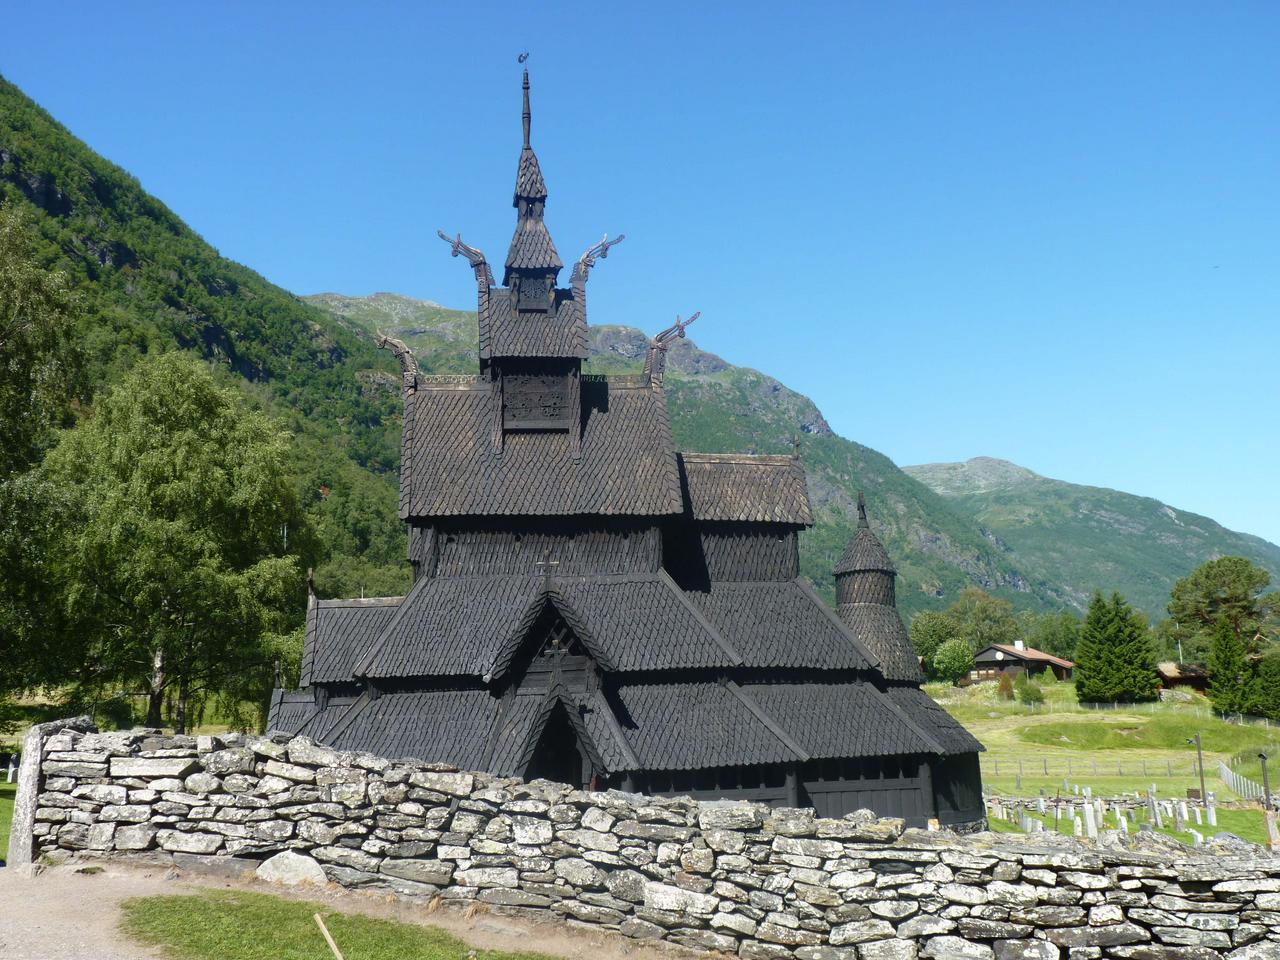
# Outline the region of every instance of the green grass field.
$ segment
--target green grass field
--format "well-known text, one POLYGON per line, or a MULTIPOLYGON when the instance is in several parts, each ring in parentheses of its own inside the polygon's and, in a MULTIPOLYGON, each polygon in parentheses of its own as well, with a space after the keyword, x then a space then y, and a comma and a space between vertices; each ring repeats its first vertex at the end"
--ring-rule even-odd
POLYGON ((11 784, 0 782, 0 860, 5 859, 7 855, 9 835, 14 806, 14 800, 16 792, 16 784, 11 784))
POLYGON ((217 891, 204 894, 148 897, 124 902, 122 931, 142 943, 159 947, 170 960, 316 960, 332 956, 312 915, 319 913, 340 950, 348 960, 479 960, 545 960, 543 955, 531 953, 512 954, 474 949, 442 930, 357 915, 336 913, 324 905, 278 898, 265 894, 236 891, 217 891))
POLYGON ((1075 699, 1074 686, 1068 683, 1045 684, 1046 703, 1036 708, 999 699, 993 682, 962 688, 931 684, 927 691, 980 739, 987 749, 981 758, 984 785, 991 791, 1008 796, 1035 796, 1043 789, 1049 796, 1071 791, 1064 783, 1090 787, 1097 795, 1144 792, 1154 783, 1161 797, 1185 797, 1187 789, 1199 789, 1195 749, 1185 741, 1199 732, 1203 742, 1206 786, 1225 802, 1236 798, 1217 777, 1218 763, 1238 755, 1246 759, 1237 771, 1258 782, 1261 768, 1254 756, 1259 750, 1273 751, 1280 763, 1280 728, 1229 724, 1215 717, 1204 697, 1185 704, 1140 704, 1102 711, 1082 708, 1075 699))

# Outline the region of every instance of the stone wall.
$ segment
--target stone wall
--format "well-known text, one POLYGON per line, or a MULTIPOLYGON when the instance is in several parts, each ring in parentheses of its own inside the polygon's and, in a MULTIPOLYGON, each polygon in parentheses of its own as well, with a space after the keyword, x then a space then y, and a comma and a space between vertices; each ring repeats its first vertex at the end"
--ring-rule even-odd
POLYGON ((580 791, 542 781, 527 783, 418 763, 333 751, 302 739, 164 736, 150 731, 106 734, 45 728, 35 749, 39 764, 31 832, 21 839, 41 857, 95 856, 173 858, 185 864, 243 864, 265 878, 315 880, 449 902, 479 901, 492 909, 553 914, 639 939, 658 940, 747 958, 818 960, 898 960, 902 958, 1112 958, 1194 960, 1220 957, 1280 960, 1280 861, 1244 845, 1226 843, 1197 854, 1152 835, 1122 847, 1114 833, 1094 845, 1041 834, 1035 838, 904 831, 900 822, 857 813, 839 820, 816 819, 812 811, 580 791))

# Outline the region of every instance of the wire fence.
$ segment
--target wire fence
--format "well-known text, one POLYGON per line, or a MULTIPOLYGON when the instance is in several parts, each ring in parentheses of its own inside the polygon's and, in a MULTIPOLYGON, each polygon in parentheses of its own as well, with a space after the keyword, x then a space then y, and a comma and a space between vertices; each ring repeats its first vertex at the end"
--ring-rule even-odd
POLYGON ((1069 779, 1076 777, 1140 777, 1146 779, 1153 777, 1198 777, 1198 768, 1195 761, 1154 760, 1125 758, 1113 759, 1047 757, 1001 758, 984 756, 981 761, 984 773, 989 776, 1051 776, 1069 779))

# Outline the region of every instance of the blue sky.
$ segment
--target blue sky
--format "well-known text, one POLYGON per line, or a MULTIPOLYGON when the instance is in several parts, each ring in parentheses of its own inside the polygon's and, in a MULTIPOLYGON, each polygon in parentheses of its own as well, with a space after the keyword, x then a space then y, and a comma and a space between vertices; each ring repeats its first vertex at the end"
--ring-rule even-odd
POLYGON ((0 70, 94 148, 128 170, 224 253, 296 293, 393 291, 470 309, 475 301, 470 274, 433 235, 442 226, 500 259, 509 238, 519 123, 518 51, 531 50, 535 142, 551 192, 547 219, 565 261, 607 232, 628 238, 593 276, 592 319, 656 330, 700 308, 696 340, 734 363, 760 368, 813 397, 837 431, 907 464, 988 455, 1010 459, 1050 476, 1142 493, 1280 542, 1280 378, 1280 6, 1274 3, 512 4, 329 4, 301 3, 27 5, 5 11, 0 70))

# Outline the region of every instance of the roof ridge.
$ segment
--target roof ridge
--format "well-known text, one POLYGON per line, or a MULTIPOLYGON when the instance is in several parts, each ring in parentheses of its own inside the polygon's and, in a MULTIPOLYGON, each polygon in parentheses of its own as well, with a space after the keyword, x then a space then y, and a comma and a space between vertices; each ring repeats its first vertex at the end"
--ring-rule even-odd
POLYGON ((732 453, 707 453, 684 451, 678 451, 678 455, 684 460, 697 463, 738 463, 756 465, 796 466, 801 463, 789 455, 768 454, 732 453))
POLYGON ((347 606, 395 605, 404 601, 405 595, 384 597, 316 599, 316 608, 333 608, 347 606))

